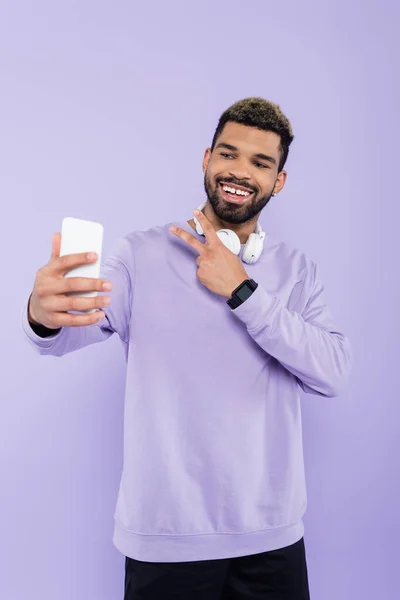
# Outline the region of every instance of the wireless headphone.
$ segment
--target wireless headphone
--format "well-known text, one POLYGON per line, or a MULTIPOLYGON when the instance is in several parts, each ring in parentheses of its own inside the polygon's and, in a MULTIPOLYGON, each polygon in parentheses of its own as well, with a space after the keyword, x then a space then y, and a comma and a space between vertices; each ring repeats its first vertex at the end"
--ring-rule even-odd
MULTIPOLYGON (((258 260, 262 253, 266 235, 258 222, 254 233, 251 233, 244 247, 242 257, 243 261, 249 264, 253 264, 258 260)), ((233 231, 229 229, 221 229, 216 232, 219 238, 227 248, 237 255, 239 255, 241 247, 241 243, 237 234, 233 231)), ((196 226, 196 230, 199 235, 204 235, 204 232, 198 220, 194 216, 194 222, 196 226)), ((206 205, 206 201, 197 208, 202 211, 206 205)))

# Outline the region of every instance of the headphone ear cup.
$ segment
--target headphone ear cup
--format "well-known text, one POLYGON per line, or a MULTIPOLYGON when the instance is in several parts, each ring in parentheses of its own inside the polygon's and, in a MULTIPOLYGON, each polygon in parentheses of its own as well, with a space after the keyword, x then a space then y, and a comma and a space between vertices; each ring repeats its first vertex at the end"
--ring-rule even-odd
POLYGON ((227 229, 221 229, 216 232, 219 238, 228 249, 235 254, 239 255, 241 247, 240 239, 234 231, 227 229))
POLYGON ((258 260, 261 255, 263 248, 263 241, 258 233, 251 233, 247 241, 243 251, 242 257, 243 261, 249 264, 254 264, 258 260))
POLYGON ((196 231, 200 236, 204 234, 204 232, 202 227, 199 221, 194 216, 194 222, 196 227, 196 231))
MULTIPOLYGON (((197 218, 194 215, 193 219, 196 227, 196 231, 200 236, 205 234, 204 233, 203 229, 197 218)), ((203 202, 199 207, 198 205, 198 210, 203 211, 204 207, 206 206, 206 202, 203 202)))

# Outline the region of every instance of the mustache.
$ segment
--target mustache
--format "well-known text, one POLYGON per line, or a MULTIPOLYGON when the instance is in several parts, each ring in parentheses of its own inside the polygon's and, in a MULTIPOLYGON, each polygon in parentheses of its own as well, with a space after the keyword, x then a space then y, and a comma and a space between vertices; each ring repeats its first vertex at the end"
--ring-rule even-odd
POLYGON ((254 187, 245 182, 236 179, 232 177, 220 177, 216 179, 216 183, 219 184, 223 182, 223 183, 235 185, 240 187, 245 188, 252 192, 257 193, 258 189, 254 187))

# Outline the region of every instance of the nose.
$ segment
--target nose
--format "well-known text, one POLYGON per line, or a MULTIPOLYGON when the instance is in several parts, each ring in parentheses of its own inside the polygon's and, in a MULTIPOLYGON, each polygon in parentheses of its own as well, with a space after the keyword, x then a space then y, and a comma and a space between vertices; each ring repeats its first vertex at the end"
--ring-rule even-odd
POLYGON ((236 159, 235 163, 230 166, 230 175, 238 180, 243 179, 247 180, 251 178, 251 174, 250 174, 249 170, 244 163, 236 159))

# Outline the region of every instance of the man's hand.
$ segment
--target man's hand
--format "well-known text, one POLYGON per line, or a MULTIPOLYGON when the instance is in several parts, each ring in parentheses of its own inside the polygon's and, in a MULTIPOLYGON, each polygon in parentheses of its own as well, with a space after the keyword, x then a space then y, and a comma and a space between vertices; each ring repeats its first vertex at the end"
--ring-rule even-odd
POLYGON ((84 311, 104 307, 110 303, 110 298, 106 296, 88 297, 71 297, 66 294, 73 293, 112 290, 111 282, 98 279, 79 277, 64 278, 65 274, 75 267, 93 262, 98 258, 95 254, 91 256, 85 253, 67 255, 60 257, 60 249, 61 235, 58 233, 53 235, 52 253, 48 264, 37 271, 33 291, 30 298, 28 318, 31 323, 41 325, 49 329, 56 329, 66 326, 81 326, 90 325, 99 321, 106 315, 101 311, 81 315, 71 314, 67 311, 84 311))
POLYGON ((244 280, 249 278, 239 257, 232 253, 223 243, 219 238, 213 227, 204 214, 200 211, 195 211, 195 214, 203 229, 206 239, 205 243, 200 242, 196 237, 182 229, 174 226, 169 230, 197 251, 199 255, 196 260, 198 267, 197 275, 202 284, 211 291, 228 299, 231 298, 233 292, 244 280))

